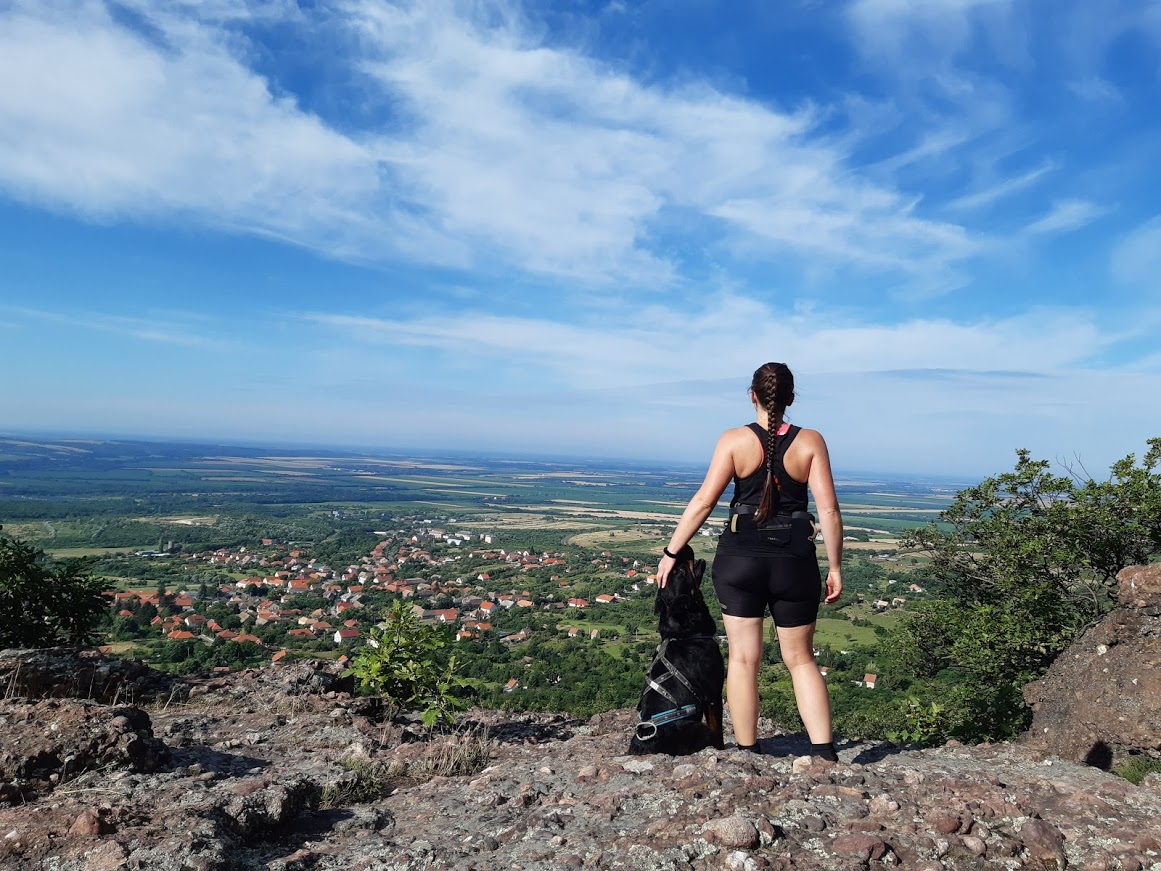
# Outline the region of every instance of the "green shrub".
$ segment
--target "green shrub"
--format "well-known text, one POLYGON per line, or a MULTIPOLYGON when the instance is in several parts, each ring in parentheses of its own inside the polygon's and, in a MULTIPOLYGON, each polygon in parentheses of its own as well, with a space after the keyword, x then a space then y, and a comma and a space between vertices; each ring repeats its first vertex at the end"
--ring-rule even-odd
POLYGON ((466 707, 461 697, 467 684, 456 672, 456 661, 453 655, 444 666, 437 663, 437 655, 448 643, 445 634, 435 627, 421 621, 402 601, 395 600, 385 612, 381 623, 373 629, 345 673, 354 676, 361 693, 381 697, 400 711, 419 712, 426 726, 454 722, 454 712, 466 707))

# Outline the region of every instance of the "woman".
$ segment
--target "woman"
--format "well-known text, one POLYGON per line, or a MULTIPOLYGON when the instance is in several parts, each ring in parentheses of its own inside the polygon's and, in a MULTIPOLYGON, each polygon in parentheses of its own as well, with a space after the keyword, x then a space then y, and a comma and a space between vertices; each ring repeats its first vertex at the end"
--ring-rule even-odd
POLYGON ((836 602, 842 591, 842 525, 826 445, 820 433, 784 424, 784 411, 794 400, 793 374, 784 363, 767 363, 756 370, 748 393, 756 411, 757 422, 724 432, 717 444, 705 480, 686 508, 658 566, 658 583, 663 588, 679 554, 711 514, 730 480, 735 486, 728 526, 720 538, 711 576, 720 601, 729 645, 726 695, 738 747, 757 752, 758 673, 763 651, 763 622, 768 607, 773 617, 783 660, 791 673, 797 704, 815 755, 835 761, 828 691, 813 656, 813 638, 821 591, 820 572, 813 540, 813 524, 807 512, 808 487, 814 497, 829 559, 825 603, 836 602))

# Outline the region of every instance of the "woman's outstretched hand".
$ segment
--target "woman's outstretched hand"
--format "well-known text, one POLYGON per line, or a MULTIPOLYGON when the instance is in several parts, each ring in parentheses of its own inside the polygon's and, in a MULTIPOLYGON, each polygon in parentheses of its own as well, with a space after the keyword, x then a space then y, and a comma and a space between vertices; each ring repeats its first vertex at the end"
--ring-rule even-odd
POLYGON ((659 589, 663 589, 666 585, 668 577, 676 564, 676 560, 670 557, 663 555, 659 561, 656 576, 659 589))
POLYGON ((836 569, 831 569, 828 573, 826 581, 826 595, 824 601, 825 604, 831 604, 837 600, 840 596, 843 588, 842 575, 840 570, 836 569))

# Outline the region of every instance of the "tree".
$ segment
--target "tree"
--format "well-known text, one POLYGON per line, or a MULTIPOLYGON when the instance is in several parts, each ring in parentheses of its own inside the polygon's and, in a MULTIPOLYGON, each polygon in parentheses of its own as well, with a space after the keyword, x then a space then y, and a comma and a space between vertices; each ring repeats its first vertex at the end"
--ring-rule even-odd
POLYGON ((945 595, 919 604, 903 614, 887 653, 894 667, 926 679, 950 670, 956 677, 956 707, 945 719, 956 738, 1001 738, 1018 732, 1027 719, 1019 687, 1041 675, 1073 638, 1103 615, 1115 603, 1116 574, 1127 565, 1146 562, 1161 549, 1161 440, 1155 437, 1140 464, 1132 454, 1114 464, 1108 480, 1096 481, 1066 469, 1067 475, 1052 474, 1047 461, 1033 460, 1027 450, 1018 451, 1015 469, 960 492, 940 518, 945 527, 932 524, 907 534, 902 544, 925 551, 932 561, 929 572, 945 595))
POLYGON ((954 598, 974 604, 1002 600, 1030 583, 1051 589, 1087 620, 1097 619, 1108 607, 1115 591, 1117 573, 1127 565, 1144 562, 1161 549, 1161 438, 1154 438, 1140 466, 1132 454, 1114 464, 1108 481, 1086 480, 1077 475, 1061 476, 1050 474, 1048 461, 1032 460, 1028 451, 1020 449, 1015 471, 987 479, 978 486, 960 492, 940 519, 953 528, 946 532, 933 524, 906 535, 903 544, 923 550, 932 558, 932 571, 954 598))
POLYGON ((454 722, 454 712, 465 707, 461 697, 465 682, 456 673, 456 661, 453 655, 444 666, 437 663, 437 656, 447 645, 446 633, 431 625, 424 623, 400 600, 394 600, 386 611, 380 624, 371 630, 365 644, 359 650, 346 673, 354 676, 360 689, 365 693, 382 697, 402 711, 419 711, 426 726, 454 722))
POLYGON ((0 531, 0 647, 45 647, 60 644, 82 644, 91 641, 101 620, 109 606, 104 594, 108 586, 101 580, 94 578, 86 571, 83 561, 74 560, 55 562, 46 557, 44 552, 20 540, 6 536, 0 531))

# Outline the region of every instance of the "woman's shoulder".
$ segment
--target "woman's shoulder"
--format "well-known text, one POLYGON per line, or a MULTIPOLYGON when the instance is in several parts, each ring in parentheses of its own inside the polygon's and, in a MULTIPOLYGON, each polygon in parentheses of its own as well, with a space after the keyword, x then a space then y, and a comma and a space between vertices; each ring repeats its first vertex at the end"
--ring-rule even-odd
POLYGON ((792 445, 792 449, 796 447, 800 450, 806 449, 812 452, 826 449, 826 443, 824 438, 818 430, 810 429, 803 427, 799 431, 792 445))

